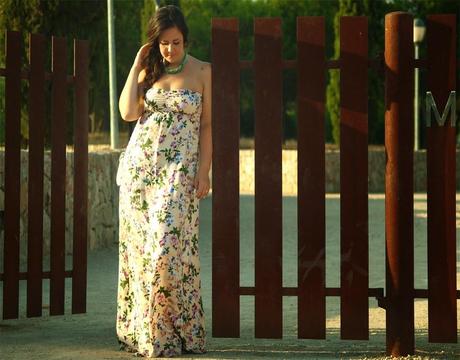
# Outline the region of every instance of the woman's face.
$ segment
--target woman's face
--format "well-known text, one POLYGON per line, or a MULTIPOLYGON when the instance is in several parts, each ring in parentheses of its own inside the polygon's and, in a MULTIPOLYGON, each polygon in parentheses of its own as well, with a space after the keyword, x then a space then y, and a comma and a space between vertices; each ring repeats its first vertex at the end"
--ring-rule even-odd
POLYGON ((180 63, 184 55, 184 45, 183 36, 180 30, 176 27, 172 27, 162 31, 159 37, 159 49, 161 54, 165 60, 172 64, 180 63))

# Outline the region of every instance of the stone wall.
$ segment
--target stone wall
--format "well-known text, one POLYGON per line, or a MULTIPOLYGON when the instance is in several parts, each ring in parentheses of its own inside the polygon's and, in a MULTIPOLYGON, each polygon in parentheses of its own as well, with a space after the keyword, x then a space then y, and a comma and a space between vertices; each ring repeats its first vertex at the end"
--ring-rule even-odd
MULTIPOLYGON (((120 151, 98 151, 89 153, 88 170, 88 250, 109 246, 117 242, 118 214, 118 189, 115 182, 115 177, 120 151)), ((28 213, 27 209, 28 195, 28 151, 24 149, 21 153, 21 178, 20 201, 20 237, 21 271, 25 271, 27 254, 27 219, 28 213)), ((73 220, 73 152, 68 150, 66 158, 66 207, 65 226, 66 232, 65 244, 66 254, 72 254, 73 220)), ((43 227, 44 243, 43 252, 45 256, 49 254, 50 246, 50 217, 51 194, 50 187, 51 159, 50 152, 46 151, 44 159, 44 210, 43 227)), ((0 150, 0 209, 4 210, 4 151, 0 150)), ((4 235, 2 222, 0 229, 0 272, 3 271, 3 245, 4 235)))
MULTIPOLYGON (((385 176, 386 154, 384 149, 379 150, 373 149, 369 149, 368 156, 368 191, 371 193, 383 193, 385 190, 385 176)), ((282 183, 283 195, 288 196, 297 196, 297 150, 283 150, 282 157, 282 183)), ((340 193, 340 152, 337 150, 326 150, 325 165, 326 193, 340 193)), ((240 193, 245 194, 254 194, 254 184, 253 180, 254 172, 254 150, 240 150, 240 193)), ((414 192, 426 192, 426 150, 419 150, 414 155, 414 192)), ((460 190, 460 159, 457 155, 457 164, 456 168, 457 174, 457 190, 460 190)))
MULTIPOLYGON (((88 239, 88 248, 93 249, 112 245, 117 243, 118 219, 118 189, 116 185, 115 178, 120 151, 107 151, 93 151, 89 153, 89 161, 88 184, 89 188, 88 239)), ((368 186, 369 192, 384 192, 385 150, 369 150, 369 168, 368 186)), ((22 151, 21 156, 21 215, 20 223, 21 229, 21 258, 25 259, 27 255, 26 239, 27 235, 27 183, 28 155, 27 151, 22 151)), ((67 206, 66 219, 66 252, 71 254, 72 248, 73 170, 73 151, 68 151, 67 156, 66 201, 67 206)), ((282 155, 283 163, 283 194, 287 196, 295 196, 297 184, 297 152, 293 150, 284 150, 282 155)), ((240 150, 240 193, 245 194, 254 194, 253 176, 254 172, 254 150, 240 150)), ((336 151, 326 151, 326 192, 339 192, 340 186, 340 153, 336 151)), ((44 200, 45 207, 44 218, 44 255, 49 254, 50 222, 50 166, 51 162, 50 153, 46 151, 45 158, 44 200)), ((426 151, 418 151, 414 157, 414 187, 416 192, 426 192, 426 151)), ((4 208, 4 152, 0 150, 0 209, 4 208)), ((3 223, 0 229, 0 268, 3 258, 3 223)), ((460 189, 460 178, 457 174, 457 189, 460 189)), ((460 164, 457 164, 457 173, 460 171, 460 164)))

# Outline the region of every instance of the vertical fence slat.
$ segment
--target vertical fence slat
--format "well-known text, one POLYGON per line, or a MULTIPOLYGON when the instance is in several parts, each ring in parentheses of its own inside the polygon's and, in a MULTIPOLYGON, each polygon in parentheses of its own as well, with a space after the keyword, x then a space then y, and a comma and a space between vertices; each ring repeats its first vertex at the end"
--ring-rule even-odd
POLYGON ((385 220, 386 242, 386 298, 387 354, 395 356, 403 356, 414 353, 414 306, 413 297, 414 275, 414 262, 413 247, 414 243, 413 226, 413 173, 414 115, 413 103, 414 89, 414 75, 413 60, 414 56, 413 33, 413 18, 409 13, 395 12, 386 15, 385 20, 385 102, 386 106, 385 119, 385 143, 387 155, 385 178, 385 220))
POLYGON ((325 279, 325 153, 324 140, 325 92, 326 73, 325 64, 325 22, 324 17, 297 17, 298 73, 298 92, 297 96, 298 110, 298 284, 298 338, 307 338, 324 339, 326 334, 325 279))
MULTIPOLYGON (((431 120, 431 126, 427 128, 427 193, 428 233, 428 306, 429 342, 457 342, 456 263, 456 140, 455 127, 451 127, 448 117, 444 126, 438 126, 436 121, 431 120)), ((436 102, 438 110, 441 115, 450 93, 456 89, 456 24, 455 15, 429 15, 427 21, 427 91, 431 91, 436 102)))
POLYGON ((254 64, 255 86, 255 336, 266 338, 282 338, 282 180, 281 176, 282 132, 282 93, 281 20, 277 18, 256 18, 254 24, 254 37, 255 47, 254 64))
POLYGON ((4 199, 5 203, 4 226, 4 273, 3 296, 3 319, 18 318, 19 302, 19 262, 20 240, 20 167, 21 163, 20 142, 20 104, 21 62, 22 38, 19 32, 8 31, 6 38, 6 59, 5 104, 5 180, 4 199))
POLYGON ((212 71, 213 75, 212 88, 213 104, 212 109, 213 117, 213 155, 212 176, 213 180, 212 201, 212 308, 212 327, 213 337, 239 337, 240 332, 239 267, 239 141, 240 126, 239 89, 240 83, 239 54, 239 40, 238 19, 212 19, 212 71))
POLYGON ((42 316, 42 278, 43 246, 43 202, 44 146, 45 96, 45 71, 44 67, 45 59, 45 36, 38 34, 30 34, 30 41, 29 116, 29 154, 28 169, 29 173, 28 192, 28 265, 27 270, 28 274, 27 279, 27 317, 42 316))
POLYGON ((368 197, 368 126, 367 122, 368 114, 368 93, 367 89, 368 59, 368 34, 367 17, 347 16, 340 19, 340 59, 341 63, 340 72, 340 233, 341 255, 341 339, 368 339, 368 197))
POLYGON ((50 253, 51 257, 50 262, 51 273, 50 282, 50 315, 55 315, 64 314, 65 272, 65 192, 66 166, 66 134, 65 130, 66 118, 67 93, 66 78, 67 65, 66 52, 66 38, 52 37, 52 94, 51 145, 52 149, 51 170, 51 249, 50 253))
POLYGON ((88 41, 78 40, 74 40, 74 66, 75 88, 75 97, 74 150, 74 198, 73 221, 73 261, 72 284, 72 313, 86 313, 87 260, 88 209, 88 110, 88 74, 89 50, 88 41))

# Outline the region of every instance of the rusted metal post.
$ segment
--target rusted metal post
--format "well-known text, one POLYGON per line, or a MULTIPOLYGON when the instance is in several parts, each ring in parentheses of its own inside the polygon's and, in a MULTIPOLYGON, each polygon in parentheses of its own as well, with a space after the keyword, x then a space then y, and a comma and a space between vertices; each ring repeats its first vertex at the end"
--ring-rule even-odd
POLYGON ((27 317, 42 316, 42 297, 43 247, 43 237, 44 171, 44 143, 46 107, 45 86, 45 60, 46 38, 40 34, 31 34, 29 46, 30 55, 29 100, 29 179, 33 180, 28 182, 28 233, 27 298, 27 317))
POLYGON ((88 91, 89 83, 88 78, 89 56, 89 42, 84 40, 74 40, 74 65, 75 87, 75 110, 74 137, 74 205, 73 214, 74 218, 73 225, 73 262, 72 285, 72 313, 86 313, 87 277, 87 248, 88 234, 87 230, 88 220, 88 91))
POLYGON ((341 258, 341 302, 340 306, 341 316, 341 339, 368 339, 369 317, 369 302, 368 297, 369 271, 368 254, 369 250, 368 239, 368 91, 368 27, 367 18, 363 16, 347 16, 340 19, 340 159, 340 236, 341 258))
POLYGON ((5 173, 4 194, 4 265, 3 302, 3 319, 19 318, 19 304, 20 226, 20 175, 21 153, 20 147, 21 141, 20 120, 21 78, 20 74, 21 68, 21 60, 22 38, 20 32, 8 31, 6 35, 6 69, 5 92, 5 162, 4 169, 5 173))
POLYGON ((386 15, 385 20, 385 79, 386 83, 385 92, 385 142, 387 157, 385 180, 385 213, 386 249, 386 301, 387 349, 387 354, 395 356, 414 354, 414 348, 413 259, 413 146, 414 138, 413 109, 414 82, 413 63, 413 20, 410 14, 402 12, 394 12, 386 15))
POLYGON ((212 80, 213 144, 213 154, 212 177, 213 183, 212 208, 212 337, 240 337, 240 295, 239 290, 240 280, 239 255, 240 249, 239 220, 239 163, 240 109, 239 24, 237 18, 218 19, 214 18, 212 22, 212 80))
POLYGON ((298 114, 298 240, 298 338, 324 339, 326 335, 326 271, 325 264, 326 260, 325 173, 325 158, 324 133, 326 68, 325 63, 325 17, 297 17, 298 74, 297 87, 298 114))
MULTIPOLYGON (((428 336, 430 342, 457 342, 456 262, 456 148, 456 130, 447 120, 441 127, 436 121, 432 121, 431 126, 426 128, 427 150, 427 205, 428 221, 427 225, 428 257, 428 336)), ((441 112, 447 102, 451 91, 456 89, 456 15, 437 14, 428 16, 427 21, 427 90, 431 91, 441 112)))
POLYGON ((281 178, 282 170, 282 64, 281 19, 277 18, 256 18, 254 22, 254 47, 255 113, 255 338, 282 338, 282 182, 281 178))
POLYGON ((67 85, 66 81, 67 67, 67 62, 66 39, 62 37, 58 37, 52 36, 52 112, 51 125, 52 129, 51 136, 51 197, 50 252, 51 257, 50 262, 50 315, 63 315, 65 304, 65 217, 66 203, 65 205, 66 193, 65 185, 66 177, 66 144, 65 137, 66 131, 67 85))

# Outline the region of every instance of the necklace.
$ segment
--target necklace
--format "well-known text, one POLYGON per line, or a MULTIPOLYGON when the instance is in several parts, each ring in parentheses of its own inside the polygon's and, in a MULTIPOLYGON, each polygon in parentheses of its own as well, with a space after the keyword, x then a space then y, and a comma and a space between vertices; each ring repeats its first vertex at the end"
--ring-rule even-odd
POLYGON ((173 68, 171 68, 165 67, 165 72, 168 74, 176 74, 181 72, 186 64, 188 59, 187 52, 185 52, 184 56, 181 62, 177 67, 173 68))

